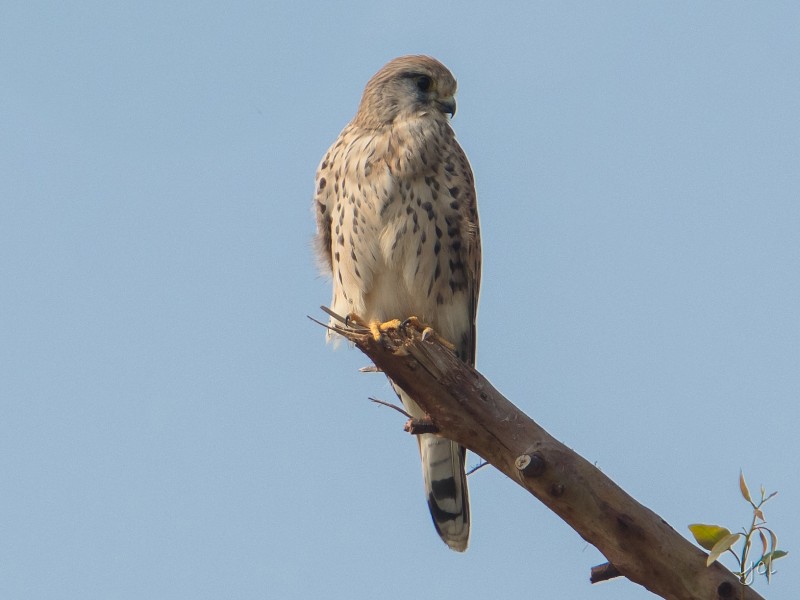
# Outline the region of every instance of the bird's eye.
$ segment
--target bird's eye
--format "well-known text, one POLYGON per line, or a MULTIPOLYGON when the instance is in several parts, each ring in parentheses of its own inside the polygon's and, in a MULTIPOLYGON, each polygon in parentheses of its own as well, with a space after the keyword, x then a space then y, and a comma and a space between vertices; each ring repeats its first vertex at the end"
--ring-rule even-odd
POLYGON ((430 90, 432 84, 432 80, 429 76, 423 75, 419 75, 416 80, 416 85, 419 90, 423 92, 426 92, 430 90))

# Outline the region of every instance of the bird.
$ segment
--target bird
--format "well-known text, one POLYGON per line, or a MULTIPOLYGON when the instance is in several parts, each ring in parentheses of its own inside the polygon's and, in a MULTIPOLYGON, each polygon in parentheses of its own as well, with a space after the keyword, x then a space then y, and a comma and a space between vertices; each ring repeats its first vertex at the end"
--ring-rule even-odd
MULTIPOLYGON (((313 205, 317 228, 315 248, 323 271, 331 275, 333 292, 331 309, 335 314, 360 316, 378 336, 382 330, 376 324, 413 317, 453 344, 457 357, 474 367, 476 354, 476 323, 481 273, 481 240, 474 177, 466 155, 458 143, 449 121, 456 113, 456 80, 448 68, 431 56, 418 55, 396 57, 381 68, 366 84, 356 114, 325 154, 317 170, 313 205)), ((465 472, 465 448, 434 433, 417 435, 425 494, 435 529, 449 548, 463 553, 468 545, 470 526, 469 494, 465 472)), ((405 391, 391 383, 408 413, 416 419, 426 415, 405 391)))

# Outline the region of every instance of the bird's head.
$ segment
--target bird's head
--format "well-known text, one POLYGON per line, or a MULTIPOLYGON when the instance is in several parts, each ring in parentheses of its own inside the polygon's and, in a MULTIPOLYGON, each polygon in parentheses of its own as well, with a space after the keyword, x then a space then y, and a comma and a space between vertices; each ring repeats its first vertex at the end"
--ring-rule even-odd
POLYGON ((370 79, 365 88, 359 109, 354 122, 362 127, 375 128, 390 124, 399 119, 421 117, 426 115, 436 118, 446 118, 455 114, 456 108, 455 95, 457 84, 452 74, 443 64, 431 57, 419 55, 398 57, 388 63, 370 79))

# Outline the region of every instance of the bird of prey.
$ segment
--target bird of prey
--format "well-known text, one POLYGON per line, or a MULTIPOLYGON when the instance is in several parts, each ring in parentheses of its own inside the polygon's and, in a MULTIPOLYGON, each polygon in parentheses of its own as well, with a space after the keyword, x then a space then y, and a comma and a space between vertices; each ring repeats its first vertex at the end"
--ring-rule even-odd
MULTIPOLYGON (((373 324, 372 332, 381 332, 375 324, 395 319, 417 318, 453 344, 459 358, 474 366, 476 350, 476 322, 481 264, 479 225, 473 175, 466 156, 456 140, 448 118, 455 114, 456 79, 444 65, 432 57, 414 55, 393 59, 367 82, 357 113, 325 155, 316 174, 315 210, 317 223, 316 245, 322 267, 331 273, 333 286, 332 310, 341 315, 355 315, 373 324)), ((470 519, 464 447, 433 434, 418 435, 425 491, 435 529, 451 549, 464 552, 468 544, 470 519)), ((403 390, 393 385, 408 413, 418 418, 425 414, 403 390)))

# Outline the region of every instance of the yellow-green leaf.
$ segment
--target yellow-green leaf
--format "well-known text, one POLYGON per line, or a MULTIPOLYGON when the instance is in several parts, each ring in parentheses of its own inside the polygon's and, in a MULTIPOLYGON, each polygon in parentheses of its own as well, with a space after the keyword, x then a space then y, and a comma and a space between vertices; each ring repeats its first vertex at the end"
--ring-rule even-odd
POLYGON ((740 470, 739 485, 741 493, 744 499, 749 502, 752 502, 751 495, 744 478, 743 471, 740 470))
POLYGON ((710 551, 707 561, 707 566, 709 566, 718 559, 721 554, 731 548, 732 545, 743 535, 740 533, 736 533, 734 534, 729 534, 718 541, 710 551))
POLYGON ((689 528, 698 544, 706 550, 712 550, 716 543, 723 538, 732 534, 728 529, 717 525, 701 524, 691 524, 689 528))

